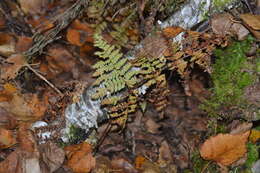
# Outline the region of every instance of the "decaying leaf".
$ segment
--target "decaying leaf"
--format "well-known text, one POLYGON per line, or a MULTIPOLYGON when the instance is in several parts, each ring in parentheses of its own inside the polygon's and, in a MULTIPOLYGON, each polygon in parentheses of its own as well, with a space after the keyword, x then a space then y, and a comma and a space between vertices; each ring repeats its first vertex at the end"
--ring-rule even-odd
POLYGON ((14 54, 7 59, 5 64, 1 67, 0 72, 0 79, 4 80, 13 79, 17 76, 20 69, 25 66, 26 62, 25 57, 21 54, 14 54))
POLYGON ((259 39, 260 39, 260 15, 247 14, 244 14, 240 15, 241 18, 245 24, 250 30, 255 37, 259 39))
POLYGON ((246 142, 247 142, 250 131, 247 131, 247 132, 240 134, 233 135, 229 134, 219 134, 216 136, 210 138, 204 142, 200 149, 200 153, 202 157, 203 158, 207 160, 213 160, 217 162, 218 164, 225 165, 225 166, 229 165, 243 156, 246 152, 246 142))
POLYGON ((4 108, 5 110, 13 115, 16 120, 21 121, 26 121, 37 120, 43 116, 45 111, 47 107, 47 103, 48 103, 47 97, 44 97, 41 101, 36 94, 23 94, 23 95, 19 92, 11 89, 13 88, 7 87, 10 85, 4 85, 6 86, 4 90, 0 92, 0 107, 4 108))
POLYGON ((249 32, 243 25, 238 22, 236 22, 232 15, 228 13, 222 13, 224 14, 219 14, 212 17, 211 22, 212 29, 214 33, 221 35, 228 35, 235 36, 239 39, 237 40, 244 40, 249 33, 249 32))
POLYGON ((41 159, 43 160, 45 164, 48 169, 49 172, 53 172, 58 169, 62 165, 65 158, 65 154, 64 150, 58 147, 55 143, 51 142, 47 142, 46 144, 41 144, 39 148, 40 148, 41 155, 41 159))
POLYGON ((130 162, 125 159, 121 158, 116 158, 118 159, 113 159, 111 163, 112 165, 113 170, 121 170, 123 172, 132 173, 136 173, 138 172, 133 166, 130 162))
POLYGON ((19 0, 19 2, 23 11, 26 13, 32 13, 30 14, 40 13, 43 7, 47 5, 46 3, 48 2, 45 0, 19 0))
MULTIPOLYGON (((4 108, 0 107, 0 128, 11 129, 15 128, 17 126, 17 122, 13 115, 9 112, 7 112, 4 108)), ((1 99, 1 95, 0 97, 1 99)))
POLYGON ((0 149, 8 148, 9 147, 15 144, 16 143, 16 139, 14 137, 13 131, 4 129, 5 128, 0 128, 0 149))
POLYGON ((67 165, 72 169, 74 173, 87 173, 91 171, 95 166, 96 162, 94 156, 93 158, 91 151, 92 153, 91 145, 87 143, 84 142, 84 143, 77 145, 72 145, 65 148, 65 149, 67 152, 68 161, 67 165))
POLYGON ((86 42, 93 42, 93 33, 94 33, 93 29, 86 24, 85 23, 81 23, 79 20, 75 20, 77 21, 73 22, 71 26, 73 28, 68 29, 67 34, 67 40, 72 44, 78 46, 84 46, 82 45, 86 42))
POLYGON ((15 42, 13 36, 10 35, 5 33, 0 33, 0 54, 4 56, 9 56, 15 53, 15 44, 14 46, 15 42))

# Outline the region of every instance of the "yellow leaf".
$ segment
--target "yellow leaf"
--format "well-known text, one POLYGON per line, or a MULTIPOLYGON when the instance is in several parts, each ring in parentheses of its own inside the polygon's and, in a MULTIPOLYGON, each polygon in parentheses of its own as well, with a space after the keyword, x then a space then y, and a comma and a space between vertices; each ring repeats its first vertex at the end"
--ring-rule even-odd
POLYGON ((258 141, 260 137, 260 131, 256 130, 251 130, 251 133, 249 137, 249 140, 254 143, 258 141))

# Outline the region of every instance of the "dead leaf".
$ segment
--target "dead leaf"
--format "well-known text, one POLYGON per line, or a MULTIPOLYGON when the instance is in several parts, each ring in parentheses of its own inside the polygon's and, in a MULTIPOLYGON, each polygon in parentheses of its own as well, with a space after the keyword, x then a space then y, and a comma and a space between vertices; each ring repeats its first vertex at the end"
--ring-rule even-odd
POLYGON ((260 39, 260 15, 246 14, 241 14, 240 16, 243 21, 248 28, 249 28, 252 33, 256 38, 260 39))
POLYGON ((15 53, 15 40, 13 36, 9 34, 4 33, 0 33, 0 54, 4 56, 10 56, 10 55, 15 53))
POLYGON ((72 169, 74 173, 87 173, 91 171, 95 166, 96 162, 95 158, 92 155, 92 149, 90 144, 84 142, 84 143, 67 147, 64 149, 69 153, 66 153, 68 158, 68 161, 67 165, 72 169))
POLYGON ((175 37, 179 34, 184 31, 184 29, 180 27, 168 27, 164 29, 163 30, 163 34, 166 38, 171 39, 175 37))
POLYGON ((49 172, 53 172, 57 170, 62 164, 65 158, 65 154, 64 150, 58 147, 55 143, 52 142, 48 142, 45 144, 40 145, 41 158, 44 162, 46 166, 47 167, 49 172))
POLYGON ((100 156, 96 158, 96 165, 93 171, 93 173, 109 173, 111 170, 111 160, 107 157, 104 156, 100 156))
POLYGON ((44 8, 47 4, 47 1, 45 0, 19 0, 19 2, 23 11, 26 13, 34 14, 41 13, 43 6, 44 8))
POLYGON ((64 72, 73 72, 73 70, 76 64, 76 58, 74 58, 70 52, 63 47, 61 47, 57 45, 55 45, 48 50, 48 56, 46 56, 47 64, 42 63, 40 67, 40 70, 41 72, 46 74, 46 78, 49 79, 51 79, 64 72))
POLYGON ((233 135, 236 134, 240 134, 245 132, 251 129, 253 125, 253 123, 241 123, 243 124, 239 124, 236 128, 232 129, 233 130, 229 133, 233 135))
POLYGON ((16 54, 11 56, 6 60, 7 64, 6 62, 2 67, 0 71, 0 79, 4 80, 8 80, 13 79, 17 76, 19 71, 26 63, 25 57, 21 54, 16 54))
POLYGON ((155 122, 150 118, 147 119, 149 120, 145 121, 145 124, 148 131, 149 132, 153 134, 157 133, 160 131, 158 130, 160 127, 160 125, 155 122))
POLYGON ((19 144, 19 148, 18 148, 9 155, 5 160, 0 163, 0 173, 25 173, 23 172, 30 173, 43 173, 41 170, 40 162, 39 161, 40 155, 38 151, 36 143, 30 130, 29 131, 26 124, 21 124, 19 129, 18 131, 17 140, 19 144))
POLYGON ((6 111, 13 115, 16 120, 21 121, 34 121, 40 119, 44 114, 47 107, 48 100, 47 96, 45 96, 41 99, 40 100, 36 94, 23 94, 23 95, 17 91, 16 92, 12 92, 7 89, 9 88, 5 88, 5 90, 1 91, 0 94, 0 100, 3 102, 0 102, 0 107, 4 108, 6 111))
POLYGON ((228 166, 229 165, 243 156, 246 152, 246 145, 245 145, 248 140, 248 137, 251 131, 247 131, 246 133, 233 135, 229 134, 218 134, 217 136, 211 137, 203 143, 203 144, 200 149, 200 153, 202 157, 203 158, 207 160, 213 160, 222 165, 228 166))
POLYGON ((255 30, 260 30, 260 15, 255 15, 248 13, 246 14, 241 14, 240 16, 243 21, 251 28, 255 30))
POLYGON ((27 51, 32 45, 32 41, 33 41, 31 37, 20 36, 19 35, 18 40, 15 46, 15 49, 17 53, 21 53, 27 51))
POLYGON ((8 148, 13 145, 16 144, 16 139, 14 137, 13 131, 4 129, 5 128, 0 128, 0 149, 8 148))
POLYGON ((237 40, 244 40, 249 33, 249 32, 243 25, 237 22, 235 22, 235 20, 232 15, 231 15, 228 13, 221 13, 223 14, 218 14, 213 16, 211 19, 211 26, 214 33, 224 36, 227 35, 235 36, 239 39, 237 40))
POLYGON ((93 36, 94 30, 86 23, 82 23, 78 20, 75 20, 72 24, 70 29, 68 29, 67 34, 67 39, 70 43, 75 45, 78 46, 83 46, 85 42, 88 42, 93 43, 93 36))
POLYGON ((172 152, 171 152, 169 144, 165 141, 164 140, 161 144, 161 145, 159 149, 159 157, 157 162, 159 163, 160 167, 164 167, 168 165, 169 163, 173 163, 172 152))
POLYGON ((123 173, 138 173, 138 172, 129 161, 126 160, 122 158, 116 158, 118 159, 113 159, 111 163, 112 165, 113 170, 117 170, 123 173))
POLYGON ((4 108, 0 107, 0 128, 11 129, 15 128, 17 126, 17 122, 13 115, 5 110, 4 108))

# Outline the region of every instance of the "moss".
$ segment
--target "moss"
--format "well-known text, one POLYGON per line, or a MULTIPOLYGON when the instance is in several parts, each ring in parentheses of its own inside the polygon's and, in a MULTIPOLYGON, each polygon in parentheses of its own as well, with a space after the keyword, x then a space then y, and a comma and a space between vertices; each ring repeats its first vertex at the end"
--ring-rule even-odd
POLYGON ((227 5, 231 4, 234 0, 214 0, 213 2, 214 10, 218 11, 222 11, 227 5))
POLYGON ((245 164, 247 168, 251 168, 254 163, 259 159, 259 154, 258 152, 259 146, 257 146, 257 145, 250 142, 247 145, 248 152, 247 155, 247 159, 245 164))
POLYGON ((191 161, 192 165, 192 168, 190 169, 185 170, 184 172, 187 173, 196 173, 207 172, 211 172, 218 173, 219 172, 218 169, 217 165, 212 162, 208 161, 205 160, 201 158, 199 151, 196 151, 192 153, 191 161))
POLYGON ((84 129, 79 128, 72 125, 70 127, 68 136, 69 140, 68 144, 75 144, 79 143, 87 138, 87 135, 84 129))
POLYGON ((253 39, 251 36, 245 40, 241 42, 234 41, 231 45, 224 49, 216 49, 214 53, 216 57, 216 62, 213 66, 213 72, 211 76, 213 84, 213 88, 211 90, 212 94, 211 98, 204 102, 201 106, 202 109, 209 113, 209 115, 213 116, 217 115, 218 110, 222 107, 238 106, 239 104, 244 102, 243 98, 243 94, 245 87, 249 86, 254 82, 255 76, 248 72, 250 67, 249 63, 247 62, 247 58, 245 54, 250 48, 253 39))

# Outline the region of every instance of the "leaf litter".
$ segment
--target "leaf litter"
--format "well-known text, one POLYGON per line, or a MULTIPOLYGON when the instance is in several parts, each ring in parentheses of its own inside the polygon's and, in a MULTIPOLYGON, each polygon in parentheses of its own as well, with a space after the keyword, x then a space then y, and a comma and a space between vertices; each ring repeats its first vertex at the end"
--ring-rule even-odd
MULTIPOLYGON (((230 166, 224 169, 233 169, 230 165, 242 157, 251 159, 252 147, 247 148, 247 142, 253 142, 256 146, 260 136, 257 127, 257 119, 249 120, 254 125, 242 125, 237 128, 226 129, 220 126, 230 126, 236 119, 222 119, 218 117, 209 117, 206 112, 200 109, 199 105, 213 95, 211 74, 214 70, 213 65, 215 61, 214 49, 227 47, 233 39, 244 40, 250 33, 259 40, 259 15, 249 14, 245 6, 241 9, 246 12, 235 17, 233 12, 217 14, 210 19, 210 24, 206 30, 202 32, 187 30, 177 27, 169 27, 159 32, 145 41, 143 49, 137 55, 155 57, 163 54, 167 60, 166 78, 169 91, 166 102, 160 102, 160 107, 163 103, 163 113, 158 114, 158 109, 154 108, 151 103, 156 104, 156 97, 164 95, 161 89, 147 97, 155 101, 146 103, 145 112, 138 112, 128 116, 127 125, 121 132, 118 128, 111 128, 107 134, 105 123, 97 129, 97 138, 101 140, 105 136, 98 146, 82 141, 77 141, 73 144, 65 144, 61 142, 59 133, 44 144, 37 137, 36 132, 43 132, 63 126, 65 107, 76 100, 82 91, 79 86, 88 87, 94 80, 91 76, 93 71, 92 66, 98 59, 93 55, 96 50, 93 44, 93 33, 105 21, 108 25, 103 35, 109 43, 122 46, 124 52, 135 46, 145 36, 152 32, 152 27, 157 19, 163 19, 173 11, 166 4, 172 4, 171 0, 159 3, 155 6, 149 1, 138 2, 132 1, 90 2, 87 11, 83 11, 81 15, 69 13, 73 17, 61 25, 60 19, 52 18, 63 12, 77 2, 67 1, 62 2, 41 0, 31 1, 20 0, 17 2, 0 2, 2 11, 9 9, 12 13, 0 17, 0 28, 6 27, 6 30, 1 30, 0 53, 0 171, 5 173, 24 172, 28 173, 69 172, 83 173, 92 172, 100 173, 107 172, 138 173, 171 173, 187 171, 193 172, 197 169, 192 159, 195 152, 199 150, 201 155, 196 159, 204 163, 200 172, 214 171, 219 172, 223 166, 230 166), (9 21, 14 19, 29 27, 36 37, 29 36, 29 31, 23 28, 11 29, 9 21), (53 126, 40 127, 36 130, 31 129, 32 122, 41 120, 53 126), (185 39, 178 44, 172 44, 169 40, 183 32, 185 39), (52 31, 60 32, 58 40, 52 36, 52 31), (212 120, 217 123, 211 127, 212 120), (221 127, 226 133, 220 133, 221 127), (38 46, 34 47, 37 43, 43 43, 38 46), (212 159, 214 162, 206 162, 212 159)), ((253 86, 249 87, 245 93, 246 100, 250 102, 250 107, 256 108, 259 102, 254 93, 258 93, 257 81, 253 86)), ((255 45, 255 51, 248 56, 257 66, 252 69, 259 69, 259 46, 255 45)), ((259 77, 259 72, 254 71, 250 68, 252 75, 259 77)), ((228 110, 237 110, 241 108, 227 107, 228 110)), ((243 162, 237 166, 242 170, 243 162)), ((184 2, 176 0, 176 5, 184 2)), ((258 160, 253 159, 254 164, 258 160)))

